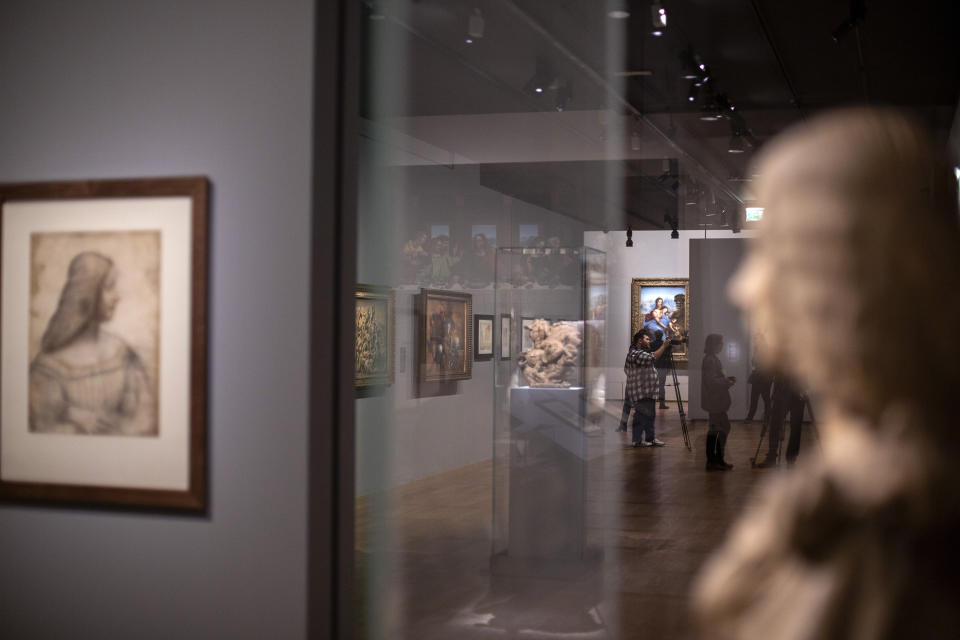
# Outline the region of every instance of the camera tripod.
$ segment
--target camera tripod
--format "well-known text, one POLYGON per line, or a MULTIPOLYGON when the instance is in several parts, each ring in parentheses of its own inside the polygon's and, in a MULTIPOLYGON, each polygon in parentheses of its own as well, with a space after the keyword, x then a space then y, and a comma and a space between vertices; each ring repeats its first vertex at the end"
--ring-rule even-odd
POLYGON ((670 363, 673 385, 675 392, 677 403, 678 411, 680 418, 682 435, 684 443, 689 452, 692 448, 687 425, 686 416, 683 405, 675 363, 672 351, 669 353, 670 359, 670 363))
MULTIPOLYGON (((765 407, 764 417, 762 424, 760 436, 754 456, 750 458, 751 468, 757 467, 757 460, 762 444, 764 438, 771 426, 773 411, 772 402, 770 407, 765 407)), ((804 395, 804 409, 808 411, 811 419, 810 424, 810 429, 819 445, 819 435, 816 426, 816 420, 814 412, 808 396, 804 395)), ((776 464, 779 465, 783 448, 784 439, 784 425, 782 420, 778 427, 781 431, 775 458, 776 464)))

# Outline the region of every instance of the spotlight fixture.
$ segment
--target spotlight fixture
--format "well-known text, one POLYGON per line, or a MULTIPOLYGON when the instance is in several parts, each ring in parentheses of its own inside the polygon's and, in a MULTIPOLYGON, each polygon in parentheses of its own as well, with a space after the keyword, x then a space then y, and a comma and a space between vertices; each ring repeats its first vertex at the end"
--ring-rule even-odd
POLYGON ((483 37, 484 33, 485 22, 479 8, 474 8, 473 14, 469 17, 467 35, 465 42, 470 44, 483 37))
POLYGON ((671 226, 671 230, 670 239, 679 239, 678 227, 679 225, 679 218, 677 214, 671 215, 669 207, 664 212, 664 221, 671 226))
POLYGON ((543 60, 538 58, 536 61, 534 74, 530 78, 524 86, 524 92, 536 95, 543 94, 546 89, 550 87, 555 77, 549 64, 543 60))
POLYGON ((652 27, 651 30, 651 35, 657 37, 662 36, 667 26, 667 14, 665 8, 660 4, 656 2, 650 6, 652 27))
POLYGON ((866 9, 866 0, 850 0, 850 13, 848 18, 836 27, 832 33, 832 38, 836 44, 851 30, 855 28, 865 19, 866 9))
POLYGON ((632 227, 629 225, 627 225, 626 235, 627 237, 625 246, 629 248, 634 246, 632 238, 632 227))
POLYGON ((737 154, 744 153, 745 149, 744 141, 742 135, 738 132, 734 132, 731 137, 728 146, 728 153, 737 154))
POLYGON ((682 71, 681 76, 683 79, 692 80, 699 77, 699 69, 698 67, 700 63, 699 58, 694 52, 693 47, 689 45, 686 49, 682 50, 679 56, 680 58, 682 71))
POLYGON ((557 112, 561 112, 565 110, 569 102, 572 98, 572 87, 570 82, 564 78, 557 78, 555 85, 556 90, 555 103, 555 109, 557 112))

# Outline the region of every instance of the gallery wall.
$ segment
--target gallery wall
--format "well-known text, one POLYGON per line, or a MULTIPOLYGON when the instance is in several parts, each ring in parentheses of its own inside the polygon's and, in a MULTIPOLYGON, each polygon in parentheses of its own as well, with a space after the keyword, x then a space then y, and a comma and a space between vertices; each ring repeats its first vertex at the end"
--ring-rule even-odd
POLYGON ((750 386, 747 382, 751 367, 751 343, 745 316, 729 301, 728 288, 729 282, 739 267, 747 248, 744 240, 729 238, 697 238, 690 241, 691 299, 696 301, 698 312, 691 317, 691 334, 694 338, 690 354, 690 416, 695 419, 704 419, 708 416, 700 407, 700 375, 705 337, 711 333, 721 334, 724 339, 723 350, 718 355, 726 376, 733 376, 738 380, 730 389, 732 403, 727 413, 732 420, 742 419, 748 410, 750 386))
MULTIPOLYGON (((414 299, 422 287, 435 286, 427 280, 413 282, 405 268, 403 245, 421 229, 429 233, 434 226, 449 226, 451 242, 468 252, 474 225, 495 226, 497 246, 514 246, 520 243, 519 228, 536 226, 541 237, 558 236, 565 247, 582 242, 583 225, 569 218, 524 202, 483 186, 478 165, 405 165, 395 146, 390 148, 390 164, 379 163, 386 156, 379 140, 361 138, 358 230, 359 238, 358 282, 393 287, 396 299, 396 368, 394 385, 356 402, 357 495, 364 495, 491 458, 493 445, 494 361, 473 361, 471 379, 437 385, 420 385, 417 376, 414 299)), ((547 318, 567 317, 569 291, 537 287, 529 290, 530 305, 547 318)), ((494 289, 492 285, 478 289, 452 285, 450 290, 471 294, 474 314, 494 314, 494 289)), ((422 155, 409 157, 409 162, 422 162, 422 155)))
POLYGON ((5 0, 0 9, 0 182, 202 174, 211 182, 209 341, 209 513, 203 517, 42 506, 0 505, 0 635, 12 638, 167 638, 304 637, 306 633, 306 489, 311 113, 313 3, 305 0, 231 2, 174 0, 47 2, 5 0))
MULTIPOLYGON (((691 343, 688 348, 693 366, 682 365, 677 369, 682 398, 687 401, 696 392, 698 397, 690 402, 688 410, 692 418, 706 417, 699 408, 698 391, 690 388, 690 371, 699 366, 698 353, 702 352, 702 337, 696 337, 701 326, 698 321, 712 322, 713 314, 727 318, 729 306, 725 299, 725 282, 730 272, 726 264, 723 271, 715 271, 715 265, 706 260, 694 263, 691 259, 691 247, 700 242, 718 240, 724 240, 739 250, 754 233, 748 230, 735 235, 730 230, 700 231, 680 230, 678 239, 671 239, 669 230, 632 232, 634 247, 625 247, 626 231, 620 230, 607 232, 591 231, 584 234, 584 243, 606 253, 609 288, 607 327, 607 399, 622 399, 625 380, 623 365, 631 337, 630 313, 632 279, 690 278, 691 343), (704 281, 710 294, 704 298, 697 292, 704 281)), ((734 402, 742 402, 738 394, 746 393, 742 387, 734 390, 734 402)), ((674 391, 667 387, 667 400, 673 403, 674 391)), ((732 322, 740 322, 738 313, 732 322)))

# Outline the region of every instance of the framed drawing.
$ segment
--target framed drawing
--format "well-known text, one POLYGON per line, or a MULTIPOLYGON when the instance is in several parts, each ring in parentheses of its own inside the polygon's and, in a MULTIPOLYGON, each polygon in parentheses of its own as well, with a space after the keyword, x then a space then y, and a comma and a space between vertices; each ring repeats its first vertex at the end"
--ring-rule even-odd
POLYGON ((2 226, 0 296, 0 498, 203 511, 206 507, 207 259, 207 217, 208 183, 205 177, 189 177, 0 185, 0 213, 2 226))
POLYGON ((418 304, 420 337, 418 341, 420 372, 420 380, 424 382, 444 382, 472 378, 472 360, 471 356, 473 338, 472 295, 443 290, 421 289, 418 304))
POLYGON ((474 319, 474 360, 481 361, 491 360, 493 358, 494 344, 494 316, 490 315, 475 314, 474 319))
MULTIPOLYGON (((627 343, 641 327, 663 331, 666 338, 686 332, 689 326, 690 303, 689 294, 689 280, 685 278, 651 279, 633 278, 631 289, 631 334, 627 338, 627 343)), ((685 362, 688 358, 688 344, 673 347, 674 358, 678 361, 685 362)))
POLYGON ((529 328, 532 322, 538 318, 532 317, 521 317, 520 322, 520 350, 522 354, 533 348, 534 344, 529 332, 529 328))
POLYGON ((511 318, 510 314, 500 314, 500 360, 509 360, 511 356, 511 318))
POLYGON ((355 293, 355 364, 354 380, 356 390, 364 390, 391 385, 394 380, 394 336, 395 326, 394 293, 390 288, 370 285, 358 284, 355 293))

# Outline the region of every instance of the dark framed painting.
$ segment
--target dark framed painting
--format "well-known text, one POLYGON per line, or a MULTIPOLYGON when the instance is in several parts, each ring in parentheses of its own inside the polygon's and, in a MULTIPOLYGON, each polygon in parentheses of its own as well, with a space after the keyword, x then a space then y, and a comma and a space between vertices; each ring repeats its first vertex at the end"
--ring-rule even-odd
POLYGON ((481 361, 487 361, 492 359, 494 354, 494 315, 474 314, 474 360, 481 361))
MULTIPOLYGON (((628 342, 641 327, 662 331, 666 340, 683 335, 688 331, 691 305, 689 297, 689 280, 685 278, 648 279, 642 278, 633 278, 631 288, 631 335, 627 337, 628 342)), ((684 362, 688 360, 688 344, 684 343, 673 348, 674 359, 684 362)))
POLYGON ((511 318, 510 314, 500 314, 500 330, 499 334, 500 354, 500 360, 509 360, 511 357, 511 347, 512 349, 511 339, 512 335, 511 330, 511 318))
POLYGON ((206 507, 208 181, 204 176, 0 185, 2 240, 0 247, 0 352, 0 499, 203 511, 206 507))
POLYGON ((472 376, 473 325, 472 298, 470 294, 431 289, 421 289, 418 299, 419 335, 418 344, 421 382, 443 382, 468 379, 472 376))
POLYGON ((395 339, 395 299, 393 290, 387 287, 362 284, 358 284, 355 293, 355 367, 354 376, 355 388, 361 392, 391 385, 394 381, 395 369, 394 351, 395 339))

